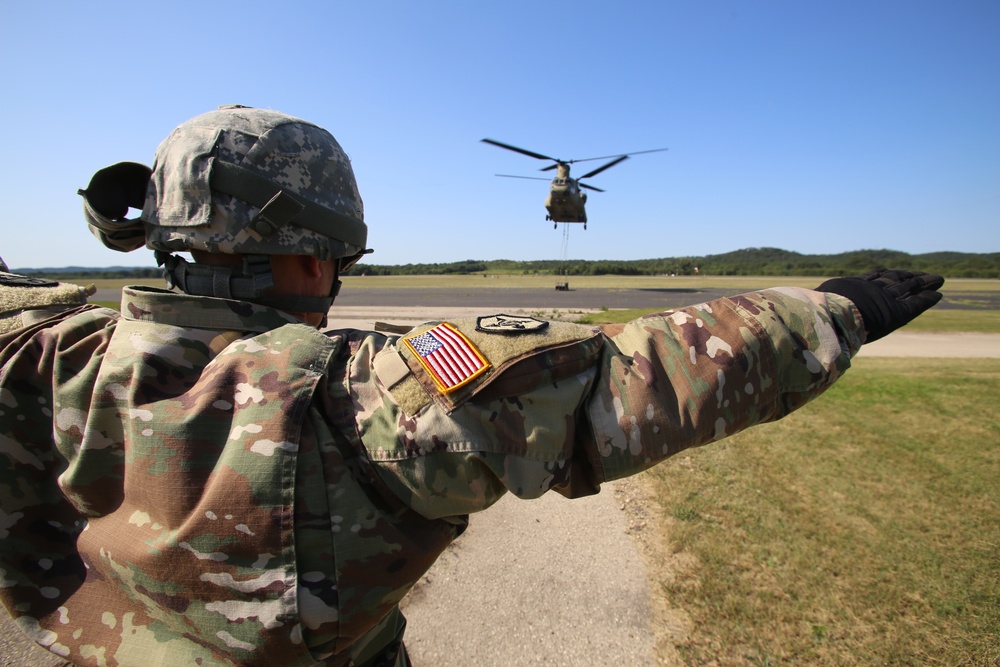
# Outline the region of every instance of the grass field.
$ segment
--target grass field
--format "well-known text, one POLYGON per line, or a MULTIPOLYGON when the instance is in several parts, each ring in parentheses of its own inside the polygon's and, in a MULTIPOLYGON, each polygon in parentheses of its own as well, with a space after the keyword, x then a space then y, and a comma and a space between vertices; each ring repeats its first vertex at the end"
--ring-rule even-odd
POLYGON ((682 609, 690 618, 691 631, 674 642, 686 665, 1000 665, 1000 361, 859 359, 845 378, 815 402, 781 422, 752 429, 722 443, 683 454, 645 474, 642 481, 655 501, 652 521, 662 529, 667 541, 652 565, 656 594, 663 609, 682 609))

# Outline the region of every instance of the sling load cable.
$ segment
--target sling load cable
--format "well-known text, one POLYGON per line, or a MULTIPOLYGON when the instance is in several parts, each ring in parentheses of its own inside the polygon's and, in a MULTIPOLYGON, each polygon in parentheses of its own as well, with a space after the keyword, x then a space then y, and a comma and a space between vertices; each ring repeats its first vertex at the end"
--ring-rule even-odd
POLYGON ((570 223, 564 223, 560 257, 561 263, 560 270, 565 276, 567 269, 569 236, 569 231, 570 223))

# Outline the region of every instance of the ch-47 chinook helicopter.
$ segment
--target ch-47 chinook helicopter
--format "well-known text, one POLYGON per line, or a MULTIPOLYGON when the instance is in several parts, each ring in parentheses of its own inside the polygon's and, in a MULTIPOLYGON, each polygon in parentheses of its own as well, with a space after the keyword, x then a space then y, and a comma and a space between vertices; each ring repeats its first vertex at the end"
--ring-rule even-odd
MULTIPOLYGON (((556 177, 550 180, 550 191, 544 205, 548 212, 546 220, 553 221, 555 229, 559 222, 582 223, 586 230, 587 218, 585 207, 587 195, 582 188, 604 193, 604 190, 581 182, 583 179, 592 177, 624 161, 632 155, 655 152, 666 151, 667 148, 654 149, 614 155, 571 160, 561 160, 490 139, 484 139, 480 141, 538 159, 553 161, 554 164, 544 167, 541 171, 557 170, 556 177), (575 179, 570 177, 570 165, 576 162, 599 160, 613 158, 611 161, 575 179)), ((536 180, 549 180, 545 178, 496 174, 501 177, 520 178, 536 180)))

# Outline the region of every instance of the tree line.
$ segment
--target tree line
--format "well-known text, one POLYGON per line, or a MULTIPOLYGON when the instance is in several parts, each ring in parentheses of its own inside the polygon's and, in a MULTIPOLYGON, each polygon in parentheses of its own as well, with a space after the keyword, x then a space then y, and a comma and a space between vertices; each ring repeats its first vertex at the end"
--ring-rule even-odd
POLYGON ((880 266, 937 273, 949 277, 984 278, 1000 278, 1000 253, 975 254, 971 253, 939 252, 915 255, 893 250, 862 250, 830 255, 810 255, 773 248, 747 248, 723 254, 636 260, 548 260, 525 261, 503 260, 467 260, 460 262, 433 264, 382 265, 358 263, 345 275, 394 275, 461 274, 532 274, 578 276, 587 275, 663 275, 762 276, 826 276, 860 274, 880 266))
MULTIPOLYGON (((860 274, 880 266, 930 272, 952 277, 1000 279, 1000 253, 976 253, 938 252, 914 255, 894 250, 861 250, 829 255, 810 255, 774 248, 746 248, 722 254, 635 260, 467 260, 455 262, 390 265, 359 263, 344 274, 353 276, 478 274, 555 275, 575 276, 594 275, 694 275, 729 276, 827 276, 860 274)), ((100 269, 68 267, 60 269, 14 269, 17 273, 42 274, 52 278, 66 280, 84 278, 159 278, 162 270, 155 268, 112 267, 100 269)))

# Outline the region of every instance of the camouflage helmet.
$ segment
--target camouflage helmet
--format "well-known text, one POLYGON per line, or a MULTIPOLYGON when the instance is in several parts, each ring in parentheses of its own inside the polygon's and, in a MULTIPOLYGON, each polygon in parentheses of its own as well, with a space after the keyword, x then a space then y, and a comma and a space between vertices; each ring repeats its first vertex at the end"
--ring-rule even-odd
POLYGON ((362 202, 349 159, 332 134, 314 124, 274 111, 232 105, 196 117, 178 126, 158 147, 141 217, 144 226, 146 247, 165 252, 200 250, 216 253, 267 255, 279 254, 312 255, 321 259, 357 257, 365 251, 367 235, 362 202))
POLYGON ((268 296, 268 290, 276 284, 270 258, 274 255, 310 255, 322 260, 336 260, 337 271, 344 271, 366 253, 367 228, 363 220, 363 206, 348 157, 331 134, 314 124, 278 112, 232 105, 196 117, 178 126, 158 147, 153 168, 133 162, 122 162, 97 171, 86 188, 78 191, 84 200, 84 216, 92 233, 111 249, 128 252, 145 245, 154 251, 168 285, 193 295, 250 300, 291 311, 327 313, 339 289, 340 279, 335 279, 329 296, 290 295, 268 296), (191 263, 174 252, 195 251, 240 255, 242 266, 191 263), (142 207, 139 219, 127 219, 129 209, 142 207))

